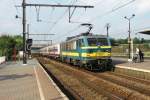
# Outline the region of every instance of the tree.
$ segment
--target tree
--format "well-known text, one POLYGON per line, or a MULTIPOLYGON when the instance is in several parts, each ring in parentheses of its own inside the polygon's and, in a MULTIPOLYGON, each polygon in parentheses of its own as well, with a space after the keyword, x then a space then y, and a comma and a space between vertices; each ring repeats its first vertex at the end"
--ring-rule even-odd
POLYGON ((140 42, 140 38, 139 40, 136 36, 133 40, 134 45, 135 44, 139 44, 140 42))
POLYGON ((127 44, 128 43, 128 39, 127 38, 125 39, 117 39, 116 42, 120 44, 127 44))
POLYGON ((23 40, 21 36, 18 35, 13 37, 16 42, 16 49, 19 51, 23 50, 23 41, 21 40, 23 40))
POLYGON ((110 41, 112 46, 115 46, 116 44, 116 40, 113 38, 111 38, 110 41))
POLYGON ((0 56, 7 56, 5 57, 9 60, 11 60, 13 54, 14 48, 17 48, 17 50, 21 50, 22 48, 22 37, 20 36, 14 36, 14 37, 6 35, 4 35, 0 37, 0 53, 1 51, 0 56))

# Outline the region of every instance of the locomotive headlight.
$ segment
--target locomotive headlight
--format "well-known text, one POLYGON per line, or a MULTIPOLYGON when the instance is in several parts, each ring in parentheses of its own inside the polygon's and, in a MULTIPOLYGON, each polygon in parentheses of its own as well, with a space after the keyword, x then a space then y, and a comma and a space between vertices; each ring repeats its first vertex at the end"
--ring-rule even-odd
POLYGON ((106 52, 110 53, 112 51, 109 49, 107 49, 106 52))

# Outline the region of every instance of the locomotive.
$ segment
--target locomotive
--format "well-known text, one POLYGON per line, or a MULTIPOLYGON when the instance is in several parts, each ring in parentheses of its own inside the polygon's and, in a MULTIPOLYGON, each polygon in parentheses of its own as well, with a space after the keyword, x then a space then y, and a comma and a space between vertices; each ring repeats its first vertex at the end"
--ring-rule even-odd
POLYGON ((108 37, 104 35, 94 35, 88 32, 75 36, 71 37, 69 37, 65 40, 67 41, 61 42, 63 43, 56 44, 43 48, 40 50, 43 55, 47 55, 49 57, 54 58, 63 62, 68 63, 75 65, 77 65, 81 67, 84 67, 91 70, 103 70, 103 69, 107 70, 111 70, 112 68, 111 50, 111 45, 109 37, 108 37))

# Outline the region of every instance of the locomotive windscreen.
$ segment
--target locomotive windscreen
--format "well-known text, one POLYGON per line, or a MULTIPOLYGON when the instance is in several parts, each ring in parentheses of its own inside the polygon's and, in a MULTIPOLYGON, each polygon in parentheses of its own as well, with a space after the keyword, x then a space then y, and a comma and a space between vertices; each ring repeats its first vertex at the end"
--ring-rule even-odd
POLYGON ((87 41, 88 41, 88 45, 91 46, 108 46, 109 44, 107 38, 88 38, 87 41))

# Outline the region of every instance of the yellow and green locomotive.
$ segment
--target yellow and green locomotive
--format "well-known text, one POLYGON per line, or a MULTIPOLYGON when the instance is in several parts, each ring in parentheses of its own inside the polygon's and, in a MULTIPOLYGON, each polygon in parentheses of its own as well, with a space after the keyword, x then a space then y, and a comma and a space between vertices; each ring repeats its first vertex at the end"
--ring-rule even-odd
POLYGON ((110 40, 107 36, 101 35, 94 35, 90 34, 86 35, 82 34, 84 35, 80 35, 73 37, 68 38, 66 41, 60 44, 60 57, 63 62, 65 62, 70 63, 74 65, 78 65, 84 67, 85 67, 91 70, 98 70, 105 69, 110 70, 112 67, 111 50, 111 45, 110 40))

